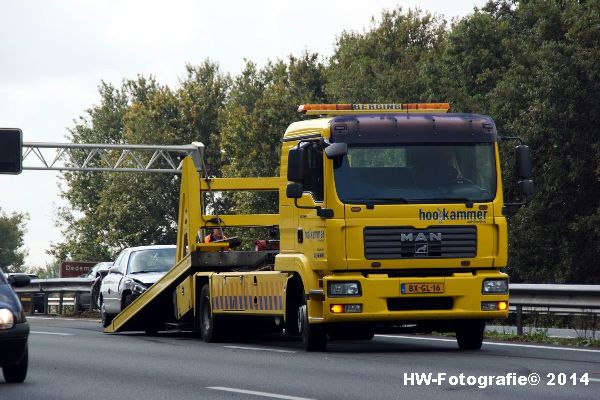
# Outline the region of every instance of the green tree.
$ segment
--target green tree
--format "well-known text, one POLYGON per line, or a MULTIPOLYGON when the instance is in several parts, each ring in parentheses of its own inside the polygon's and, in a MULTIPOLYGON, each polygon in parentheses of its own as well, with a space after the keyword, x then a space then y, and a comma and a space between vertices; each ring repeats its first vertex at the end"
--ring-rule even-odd
MULTIPOLYGON (((220 147, 223 157, 223 175, 228 176, 246 177, 259 176, 267 177, 279 175, 281 139, 288 125, 302 117, 296 112, 299 104, 325 101, 324 86, 324 67, 317 54, 304 53, 300 58, 289 56, 287 60, 270 61, 263 69, 258 70, 255 64, 249 61, 239 76, 234 79, 227 103, 220 116, 221 126, 221 136, 220 147)), ((233 197, 232 211, 243 213, 260 212, 264 213, 277 212, 277 193, 260 194, 254 193, 236 193, 233 197)))
POLYGON ((343 32, 337 40, 334 53, 328 64, 326 90, 329 97, 337 102, 359 103, 364 102, 411 102, 431 100, 440 101, 436 98, 428 98, 428 64, 439 57, 444 48, 446 33, 446 23, 442 18, 419 10, 408 10, 405 14, 400 7, 392 11, 387 10, 383 12, 379 20, 373 19, 371 28, 365 32, 343 32))
POLYGON ((54 259, 50 262, 46 262, 44 267, 32 268, 31 272, 36 275, 41 279, 58 278, 60 274, 60 260, 54 259))
POLYGON ((450 102, 453 112, 489 113, 490 107, 491 93, 507 69, 510 62, 511 52, 505 46, 506 40, 512 33, 508 27, 508 23, 503 16, 502 11, 510 15, 511 7, 504 3, 489 4, 482 10, 477 10, 462 19, 454 21, 445 39, 439 47, 443 50, 428 59, 424 69, 426 73, 427 98, 431 100, 437 99, 450 102))
MULTIPOLYGON (((214 170, 219 171, 220 153, 216 145, 218 133, 217 115, 226 97, 229 78, 219 72, 218 66, 209 60, 197 67, 188 66, 185 75, 176 91, 160 84, 152 77, 125 81, 119 90, 104 83, 100 86, 101 104, 88 110, 71 131, 73 143, 183 144, 199 141, 207 145, 207 159, 214 170)), ((65 241, 54 246, 51 253, 60 260, 71 259, 100 260, 112 259, 122 247, 139 245, 175 243, 179 188, 179 177, 166 174, 147 174, 65 173, 63 196, 70 202, 70 207, 61 210, 58 217, 59 223, 64 227, 65 241)))
POLYGON ((0 270, 6 272, 22 272, 24 267, 24 259, 28 252, 23 247, 24 244, 23 237, 26 231, 26 223, 29 215, 21 213, 15 213, 7 214, 0 209, 0 270))
POLYGON ((600 98, 600 72, 600 1, 527 1, 508 11, 505 2, 490 3, 488 9, 504 9, 499 18, 507 24, 511 34, 504 44, 511 55, 507 70, 490 95, 491 111, 506 131, 523 135, 532 146, 538 192, 529 206, 523 208, 511 222, 511 253, 510 264, 514 278, 537 282, 600 283, 600 224, 600 98))

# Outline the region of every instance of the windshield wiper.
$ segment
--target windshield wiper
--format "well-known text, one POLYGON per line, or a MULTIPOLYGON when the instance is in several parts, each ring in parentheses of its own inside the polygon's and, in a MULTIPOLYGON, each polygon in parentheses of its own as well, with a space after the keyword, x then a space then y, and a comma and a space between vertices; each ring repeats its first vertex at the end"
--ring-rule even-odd
POLYGON ((452 197, 448 197, 450 198, 438 198, 426 199, 422 199, 423 201, 432 202, 437 202, 441 203, 445 202, 462 203, 472 203, 476 200, 472 200, 467 198, 452 197))
POLYGON ((411 202, 405 198, 401 197, 378 197, 376 198, 370 198, 350 199, 346 199, 346 201, 355 202, 367 203, 378 204, 391 204, 399 202, 400 203, 407 204, 411 202))
POLYGON ((130 274, 134 274, 147 273, 152 273, 157 272, 159 271, 151 270, 142 270, 140 271, 130 272, 130 274))

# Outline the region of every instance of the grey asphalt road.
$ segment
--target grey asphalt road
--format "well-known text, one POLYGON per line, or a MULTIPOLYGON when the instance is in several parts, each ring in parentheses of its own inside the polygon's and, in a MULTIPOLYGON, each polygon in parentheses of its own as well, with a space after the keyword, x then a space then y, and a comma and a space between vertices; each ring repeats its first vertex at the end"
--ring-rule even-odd
POLYGON ((283 399, 292 400, 315 399, 462 399, 466 398, 563 399, 600 399, 600 351, 587 349, 573 350, 545 346, 485 343, 480 352, 460 352, 452 339, 436 337, 396 336, 377 336, 371 342, 333 342, 328 353, 303 353, 299 342, 281 337, 272 337, 232 343, 207 344, 189 334, 162 333, 153 337, 136 334, 103 335, 99 321, 30 318, 30 370, 25 384, 7 384, 0 378, 0 400, 139 399, 145 400, 216 399, 283 399), (535 382, 535 376, 529 374, 539 374, 539 385, 518 385, 514 381, 531 379, 535 382), (492 376, 494 384, 483 388, 476 387, 485 385, 483 376, 492 376), (442 382, 425 382, 428 373, 442 382), (498 377, 504 377, 506 385, 500 387, 498 377), (580 380, 585 374, 589 379, 587 386, 580 380))

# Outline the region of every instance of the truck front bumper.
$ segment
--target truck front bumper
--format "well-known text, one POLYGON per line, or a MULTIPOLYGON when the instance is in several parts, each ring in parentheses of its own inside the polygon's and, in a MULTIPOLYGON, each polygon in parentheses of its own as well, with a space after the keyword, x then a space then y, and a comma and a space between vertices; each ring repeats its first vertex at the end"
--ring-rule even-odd
POLYGON ((386 323, 408 321, 443 321, 473 319, 487 320, 508 318, 508 294, 482 294, 482 287, 484 279, 508 279, 507 275, 495 270, 489 270, 472 273, 455 273, 451 276, 431 277, 390 277, 385 274, 370 274, 366 276, 359 274, 336 274, 323 277, 323 294, 319 296, 309 295, 309 318, 311 323, 362 322, 386 323), (331 296, 328 292, 329 282, 358 282, 360 286, 360 294, 353 296, 331 296), (429 288, 436 287, 437 293, 409 293, 409 284, 425 285, 429 288), (345 305, 354 305, 349 308, 351 312, 341 311, 346 309, 345 305), (494 303, 503 309, 493 309, 494 303))

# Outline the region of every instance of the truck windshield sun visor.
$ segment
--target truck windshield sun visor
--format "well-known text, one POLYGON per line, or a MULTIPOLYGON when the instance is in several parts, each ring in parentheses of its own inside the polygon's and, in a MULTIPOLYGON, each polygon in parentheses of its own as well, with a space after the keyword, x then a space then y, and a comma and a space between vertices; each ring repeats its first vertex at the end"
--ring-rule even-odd
POLYGON ((380 115, 363 115, 341 116, 335 117, 330 121, 331 131, 331 142, 344 142, 350 144, 361 144, 376 143, 380 144, 407 143, 493 143, 498 141, 495 123, 489 117, 472 114, 422 115, 416 114, 384 114, 380 115))

